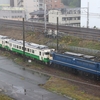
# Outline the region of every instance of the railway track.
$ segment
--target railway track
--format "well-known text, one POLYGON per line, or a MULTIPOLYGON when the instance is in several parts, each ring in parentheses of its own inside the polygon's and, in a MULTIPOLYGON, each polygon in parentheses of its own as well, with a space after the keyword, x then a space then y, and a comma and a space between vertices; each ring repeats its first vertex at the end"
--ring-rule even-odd
MULTIPOLYGON (((95 29, 91 29, 87 28, 89 29, 85 28, 73 27, 67 26, 59 25, 59 32, 62 32, 68 35, 76 36, 81 38, 93 40, 99 41, 100 39, 100 30, 95 29)), ((22 21, 8 20, 0 19, 0 24, 4 25, 9 26, 9 25, 13 27, 13 26, 16 27, 22 27, 23 26, 23 22, 22 21)), ((42 30, 43 32, 44 28, 44 23, 30 22, 25 22, 25 27, 27 27, 27 29, 31 30, 33 28, 38 28, 42 30)), ((47 29, 49 29, 56 30, 57 28, 57 26, 52 24, 47 24, 47 29)))

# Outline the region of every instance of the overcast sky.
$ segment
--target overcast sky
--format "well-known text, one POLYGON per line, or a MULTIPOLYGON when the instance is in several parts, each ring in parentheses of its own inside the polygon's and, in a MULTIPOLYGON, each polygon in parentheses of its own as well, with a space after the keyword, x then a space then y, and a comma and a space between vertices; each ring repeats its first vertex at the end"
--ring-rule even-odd
POLYGON ((9 4, 10 0, 0 0, 0 4, 9 4))
MULTIPOLYGON (((82 7, 87 7, 88 1, 89 3, 89 26, 91 27, 96 26, 100 28, 100 0, 81 0, 81 7, 84 8, 82 7)), ((87 24, 87 15, 86 17, 87 13, 87 10, 85 9, 83 9, 83 15, 82 13, 81 24, 82 22, 81 26, 86 26, 87 24)))

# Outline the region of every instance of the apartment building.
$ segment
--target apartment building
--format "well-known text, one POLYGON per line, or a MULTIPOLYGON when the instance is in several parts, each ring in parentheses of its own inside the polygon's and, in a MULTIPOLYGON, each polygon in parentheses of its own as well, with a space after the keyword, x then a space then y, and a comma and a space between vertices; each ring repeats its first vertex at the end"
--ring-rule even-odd
POLYGON ((23 20, 22 19, 24 15, 24 9, 21 7, 1 7, 0 10, 0 18, 5 19, 19 20, 23 20))
POLYGON ((39 0, 39 10, 44 10, 44 0, 39 0))
POLYGON ((50 10, 48 14, 48 22, 51 23, 56 24, 57 22, 57 16, 59 20, 59 24, 71 26, 75 26, 80 27, 80 9, 76 8, 70 9, 66 8, 68 9, 53 10, 50 10))
POLYGON ((30 13, 35 11, 39 10, 39 0, 17 0, 17 6, 20 7, 24 7, 25 11, 25 17, 27 21, 30 17, 30 13))
POLYGON ((14 7, 14 0, 10 0, 10 6, 13 7, 14 7))
POLYGON ((62 2, 60 1, 62 0, 45 0, 45 2, 47 6, 47 10, 55 9, 59 8, 63 8, 64 6, 62 2))

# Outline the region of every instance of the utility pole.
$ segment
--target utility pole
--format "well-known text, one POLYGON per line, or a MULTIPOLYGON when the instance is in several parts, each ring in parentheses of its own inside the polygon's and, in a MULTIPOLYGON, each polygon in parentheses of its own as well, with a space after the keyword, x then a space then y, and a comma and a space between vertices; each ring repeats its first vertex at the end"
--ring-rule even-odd
POLYGON ((45 34, 47 30, 46 29, 46 20, 47 22, 46 17, 46 5, 45 0, 44 1, 44 18, 45 28, 44 32, 45 34))
POLYGON ((57 18, 57 53, 58 51, 58 16, 57 18))
POLYGON ((89 3, 88 1, 87 8, 87 28, 89 28, 89 3))
POLYGON ((23 20, 23 59, 25 63, 25 34, 24 21, 24 17, 23 20))

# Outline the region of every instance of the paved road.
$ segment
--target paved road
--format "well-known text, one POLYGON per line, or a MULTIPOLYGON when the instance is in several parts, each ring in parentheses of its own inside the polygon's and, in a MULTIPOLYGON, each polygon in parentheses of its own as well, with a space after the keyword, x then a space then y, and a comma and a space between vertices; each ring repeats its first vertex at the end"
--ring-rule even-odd
POLYGON ((16 64, 11 60, 10 60, 5 57, 0 57, 0 90, 2 89, 4 93, 18 100, 69 100, 68 98, 58 95, 54 93, 52 93, 38 86, 38 84, 43 84, 47 81, 48 77, 37 73, 32 72, 32 71, 25 70, 24 71, 22 67, 16 64))

